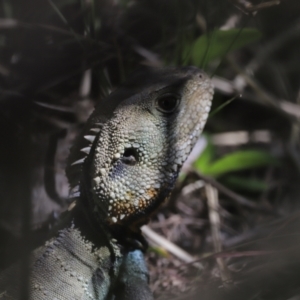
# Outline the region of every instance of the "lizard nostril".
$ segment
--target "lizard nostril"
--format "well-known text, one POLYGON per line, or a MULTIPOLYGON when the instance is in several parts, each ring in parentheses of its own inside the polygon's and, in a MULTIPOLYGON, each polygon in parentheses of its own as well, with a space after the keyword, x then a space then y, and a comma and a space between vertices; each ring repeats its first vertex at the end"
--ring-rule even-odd
POLYGON ((122 157, 121 156, 121 160, 124 164, 134 166, 132 165, 136 165, 138 161, 138 154, 136 150, 137 149, 131 148, 126 148, 122 157))

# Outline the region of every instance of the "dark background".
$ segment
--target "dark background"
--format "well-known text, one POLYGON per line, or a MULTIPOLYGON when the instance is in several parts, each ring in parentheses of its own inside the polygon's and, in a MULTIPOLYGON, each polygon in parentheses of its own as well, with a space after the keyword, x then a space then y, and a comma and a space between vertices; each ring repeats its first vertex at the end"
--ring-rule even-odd
POLYGON ((120 83, 135 69, 142 65, 158 66, 171 65, 197 65, 213 77, 216 90, 212 111, 220 110, 211 116, 205 129, 206 138, 210 146, 205 152, 209 160, 215 162, 227 155, 241 151, 257 151, 255 155, 235 157, 228 163, 220 162, 223 172, 215 174, 210 167, 203 170, 203 156, 181 177, 169 203, 165 205, 151 223, 153 229, 201 260, 204 268, 202 272, 164 251, 164 246, 151 244, 147 257, 151 273, 151 286, 157 298, 198 299, 201 292, 202 299, 300 299, 299 268, 299 182, 300 160, 299 150, 300 84, 300 4, 298 0, 269 1, 217 0, 143 0, 137 1, 89 0, 2 0, 0 6, 0 267, 5 268, 27 251, 41 244, 60 214, 68 205, 68 184, 64 171, 70 146, 97 102, 120 83), (217 238, 212 234, 214 226, 209 217, 210 210, 207 189, 193 186, 194 182, 201 182, 206 186, 210 184, 219 190, 218 205, 219 225, 217 238), (194 44, 205 35, 208 41, 204 50, 200 43, 199 52, 194 44), (229 34, 219 40, 221 28, 228 30, 229 34), (246 35, 247 28, 256 29, 255 34, 246 35), (214 59, 210 59, 208 53, 217 53, 214 59), (236 132, 242 132, 247 138, 241 138, 236 132), (201 52, 203 57, 194 58, 201 52), (228 137, 221 134, 234 133, 228 137))

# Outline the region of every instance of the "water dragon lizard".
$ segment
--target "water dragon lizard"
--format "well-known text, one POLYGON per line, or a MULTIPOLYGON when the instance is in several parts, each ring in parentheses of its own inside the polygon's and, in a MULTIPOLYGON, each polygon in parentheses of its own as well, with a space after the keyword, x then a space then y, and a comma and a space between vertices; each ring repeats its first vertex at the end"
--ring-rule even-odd
MULTIPOLYGON (((30 299, 68 300, 107 299, 149 300, 154 298, 148 286, 148 274, 142 251, 144 244, 139 228, 148 221, 151 215, 170 194, 181 167, 197 140, 207 120, 213 94, 213 88, 210 80, 205 73, 194 67, 171 67, 134 73, 121 87, 113 92, 97 106, 87 122, 82 134, 78 138, 70 153, 68 166, 66 172, 69 179, 72 195, 77 198, 69 212, 65 213, 56 231, 46 243, 32 253, 30 262, 31 270, 29 282, 30 299)), ((0 299, 20 299, 20 285, 22 281, 19 264, 17 263, 0 274, 0 299)))

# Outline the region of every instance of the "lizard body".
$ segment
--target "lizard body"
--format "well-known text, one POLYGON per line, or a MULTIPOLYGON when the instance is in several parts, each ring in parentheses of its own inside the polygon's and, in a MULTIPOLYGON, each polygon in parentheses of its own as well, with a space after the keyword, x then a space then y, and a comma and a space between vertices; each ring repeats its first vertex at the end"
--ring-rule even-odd
MULTIPOLYGON (((34 251, 31 258, 32 262, 31 269, 30 285, 31 299, 68 300, 119 299, 133 299, 136 294, 136 290, 132 290, 131 286, 123 288, 124 284, 128 281, 127 275, 130 274, 129 280, 135 280, 134 284, 139 284, 139 288, 142 287, 141 297, 136 299, 152 299, 151 293, 147 285, 148 281, 148 276, 147 269, 140 250, 124 251, 114 238, 108 239, 94 236, 94 229, 85 227, 82 231, 82 218, 78 223, 76 216, 65 224, 64 228, 60 230, 56 236, 47 241, 45 245, 34 251), (138 264, 138 268, 131 263, 134 259, 138 264), (90 230, 93 232, 86 233, 85 230, 90 230), (127 269, 123 275, 125 268, 129 268, 129 273, 127 269), (127 293, 127 297, 122 296, 127 293)), ((6 287, 1 289, 0 299, 21 299, 20 293, 22 281, 20 269, 22 266, 17 264, 2 274, 1 281, 1 286, 6 287)))
MULTIPOLYGON (((57 300, 78 299, 134 299, 153 299, 148 286, 148 274, 141 250, 140 226, 146 223, 155 209, 169 196, 181 167, 199 136, 207 119, 212 99, 213 91, 210 80, 203 72, 193 67, 154 69, 147 72, 137 72, 122 86, 96 107, 70 154, 67 172, 73 195, 78 198, 75 206, 62 223, 58 232, 43 246, 33 252, 31 259, 30 294, 32 300, 43 299, 57 300)), ((21 279, 16 276, 18 264, 0 274, 0 299, 19 299, 19 283, 21 279)))

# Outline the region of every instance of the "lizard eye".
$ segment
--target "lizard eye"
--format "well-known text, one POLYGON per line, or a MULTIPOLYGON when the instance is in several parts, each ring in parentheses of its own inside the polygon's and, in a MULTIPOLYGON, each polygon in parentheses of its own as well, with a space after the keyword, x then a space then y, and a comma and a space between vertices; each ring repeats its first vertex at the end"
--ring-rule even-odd
POLYGON ((157 101, 158 110, 164 113, 172 113, 177 107, 179 103, 179 99, 175 95, 169 94, 168 94, 159 98, 157 101))

